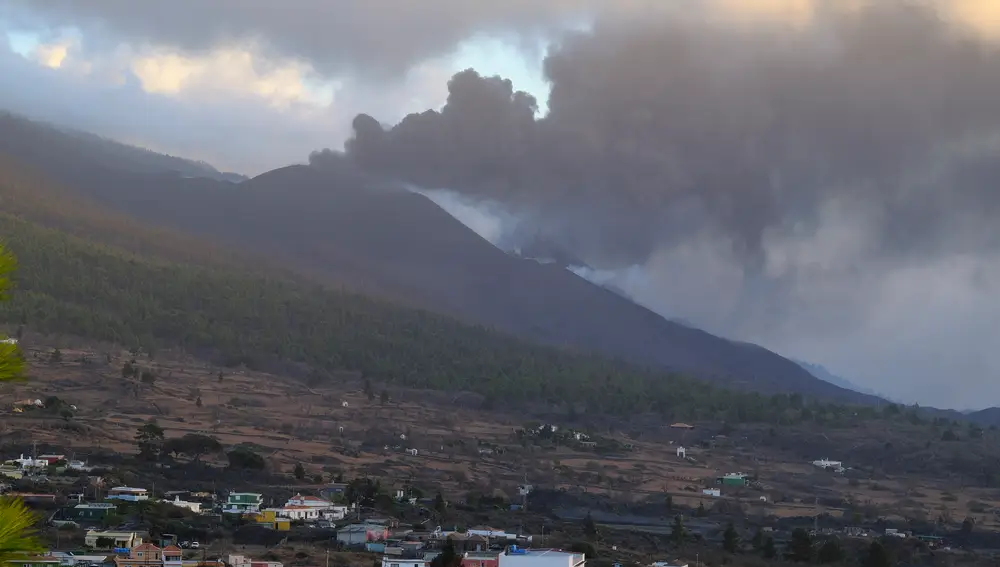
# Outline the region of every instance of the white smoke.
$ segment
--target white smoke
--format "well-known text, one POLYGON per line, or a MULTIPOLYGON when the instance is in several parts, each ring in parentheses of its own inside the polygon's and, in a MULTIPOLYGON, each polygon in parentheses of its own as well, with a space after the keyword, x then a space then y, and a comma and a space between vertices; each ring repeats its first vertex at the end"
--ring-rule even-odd
MULTIPOLYGON (((869 234, 882 220, 868 208, 841 198, 827 202, 809 226, 799 223, 768 231, 764 243, 765 255, 761 272, 753 277, 745 272, 729 240, 708 230, 673 246, 658 249, 644 264, 616 266, 569 266, 571 272, 595 284, 609 288, 670 319, 688 322, 715 334, 756 343, 792 358, 818 363, 856 383, 906 401, 941 407, 984 407, 1000 403, 1000 382, 981 379, 975 392, 955 388, 953 379, 1000 377, 1000 360, 989 355, 1000 341, 1000 256, 974 253, 909 258, 886 264, 870 246, 869 234)), ((517 228, 527 216, 495 202, 478 201, 453 191, 412 189, 424 195, 476 233, 507 253, 518 254, 517 228)))

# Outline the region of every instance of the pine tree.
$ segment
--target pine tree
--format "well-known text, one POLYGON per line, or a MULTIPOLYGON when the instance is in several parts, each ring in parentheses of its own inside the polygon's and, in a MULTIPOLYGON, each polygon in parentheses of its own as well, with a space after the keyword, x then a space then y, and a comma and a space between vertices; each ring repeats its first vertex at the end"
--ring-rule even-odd
POLYGON ((306 474, 305 470, 301 462, 296 464, 293 473, 295 478, 300 481, 301 481, 305 478, 306 474))
POLYGON ((675 517, 670 536, 672 542, 676 545, 681 546, 684 542, 686 535, 686 531, 684 526, 682 517, 679 515, 675 517))
POLYGON ((727 526, 723 536, 723 548, 729 553, 736 553, 739 547, 739 537, 731 521, 727 526))
POLYGON ((863 567, 891 567, 892 563, 887 550, 880 541, 876 540, 870 545, 862 563, 863 567))
POLYGON ((769 537, 764 541, 762 549, 762 557, 766 559, 773 559, 776 557, 777 553, 776 547, 773 538, 769 537))
POLYGON ((588 539, 593 540, 597 538, 598 534, 598 529, 590 513, 584 518, 583 523, 583 528, 584 532, 588 539))

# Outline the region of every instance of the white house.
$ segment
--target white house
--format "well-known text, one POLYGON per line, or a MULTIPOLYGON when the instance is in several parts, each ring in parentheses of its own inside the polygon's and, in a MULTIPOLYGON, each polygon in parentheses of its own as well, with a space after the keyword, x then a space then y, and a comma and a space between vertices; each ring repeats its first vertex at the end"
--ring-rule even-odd
POLYGON ((179 496, 175 496, 174 500, 172 501, 167 500, 166 502, 174 506, 181 508, 185 508, 197 514, 201 514, 201 503, 197 502, 192 502, 180 500, 179 496))
POLYGON ((98 541, 106 541, 114 543, 111 547, 131 548, 143 544, 143 538, 136 532, 103 531, 91 530, 85 534, 85 545, 92 548, 97 548, 98 541))
POLYGON ((301 521, 310 522, 319 520, 321 516, 321 510, 317 508, 313 508, 306 506, 291 506, 287 505, 279 508, 269 508, 264 511, 273 511, 276 516, 287 518, 293 521, 301 521))
POLYGON ((721 490, 717 488, 711 488, 709 489, 703 489, 701 493, 708 496, 717 497, 721 497, 721 490))
POLYGON ((107 496, 107 499, 114 499, 135 502, 148 500, 149 497, 146 489, 122 486, 111 488, 107 496))
POLYGON ((686 458, 686 451, 685 447, 681 446, 676 449, 676 456, 680 458, 686 458))
POLYGON ((817 460, 812 462, 812 465, 824 469, 831 469, 840 472, 844 471, 843 465, 841 461, 834 461, 828 460, 824 458, 824 459, 817 460))
POLYGON ((25 457, 22 453, 19 458, 6 461, 6 464, 15 465, 23 469, 36 468, 44 468, 48 466, 48 461, 44 459, 34 459, 30 457, 25 457))
POLYGON ((396 556, 384 555, 382 558, 382 567, 427 567, 428 563, 425 558, 405 558, 396 556))
POLYGON ((585 567, 586 557, 581 553, 572 553, 549 549, 524 549, 512 545, 509 549, 499 555, 498 567, 585 567))
POLYGON ((296 494, 286 502, 286 506, 292 506, 305 507, 320 510, 330 509, 334 504, 326 500, 315 496, 304 496, 300 494, 296 494))

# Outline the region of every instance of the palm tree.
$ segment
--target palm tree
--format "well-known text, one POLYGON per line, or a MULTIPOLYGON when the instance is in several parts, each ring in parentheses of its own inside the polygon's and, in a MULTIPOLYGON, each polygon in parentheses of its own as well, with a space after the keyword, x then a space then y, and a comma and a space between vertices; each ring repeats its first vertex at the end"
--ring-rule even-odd
POLYGON ((8 563, 42 551, 42 547, 35 537, 33 526, 35 519, 34 514, 18 499, 3 498, 0 502, 0 564, 8 564, 8 563))
MULTIPOLYGON (((4 565, 11 561, 41 551, 41 546, 35 537, 33 527, 36 517, 19 499, 0 499, 0 565, 4 565)), ((25 365, 23 357, 16 341, 8 340, 0 342, 0 383, 22 379, 25 365)), ((8 299, 8 293, 11 287, 10 275, 16 267, 15 258, 0 244, 0 301, 8 299)))

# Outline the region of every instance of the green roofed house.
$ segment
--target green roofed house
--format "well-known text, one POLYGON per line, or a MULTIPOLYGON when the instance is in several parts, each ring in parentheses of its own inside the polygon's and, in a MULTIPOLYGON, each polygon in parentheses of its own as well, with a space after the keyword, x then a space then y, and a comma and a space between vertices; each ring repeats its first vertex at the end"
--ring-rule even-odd
POLYGON ((223 509, 223 513, 237 514, 256 513, 260 511, 264 504, 263 495, 258 493, 247 493, 232 492, 228 496, 223 509))
POLYGON ((747 478, 745 473, 728 473, 719 478, 718 476, 717 482, 725 486, 747 486, 747 478))
POLYGON ((67 516, 71 517, 74 519, 86 521, 100 521, 117 510, 116 505, 112 503, 82 503, 77 505, 67 511, 67 516))

